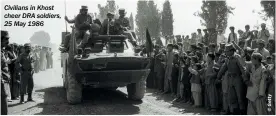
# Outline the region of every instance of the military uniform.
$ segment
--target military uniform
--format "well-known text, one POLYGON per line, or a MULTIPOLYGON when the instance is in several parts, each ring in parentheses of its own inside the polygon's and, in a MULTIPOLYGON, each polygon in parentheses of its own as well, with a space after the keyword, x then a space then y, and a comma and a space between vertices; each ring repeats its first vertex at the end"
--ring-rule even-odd
MULTIPOLYGON (((27 88, 28 97, 28 101, 31 101, 32 99, 32 93, 34 85, 33 81, 34 65, 34 61, 35 63, 33 55, 30 53, 25 52, 21 54, 18 59, 18 62, 21 67, 21 89, 20 93, 21 97, 21 102, 25 103, 24 102, 24 93, 26 90, 27 88)), ((29 47, 29 44, 25 44, 24 47, 29 47)))
MULTIPOLYGON (((220 80, 224 73, 227 71, 228 83, 229 90, 228 88, 229 94, 229 103, 230 105, 235 104, 237 98, 239 106, 241 112, 245 113, 245 103, 246 99, 245 97, 244 82, 244 78, 243 78, 245 70, 243 66, 242 65, 242 58, 237 54, 232 55, 234 56, 229 56, 228 58, 222 66, 218 74, 218 79, 216 80, 220 80)), ((232 44, 226 46, 225 51, 229 51, 233 49, 235 49, 232 44)), ((230 111, 233 112, 235 111, 230 111)))
POLYGON ((5 56, 5 52, 3 50, 4 45, 2 44, 8 44, 9 35, 7 31, 5 31, 1 30, 1 115, 6 115, 8 114, 7 97, 7 92, 5 86, 5 84, 9 83, 10 79, 10 75, 9 73, 7 61, 5 56), (3 39, 5 38, 6 40, 3 39))
POLYGON ((116 22, 120 24, 122 27, 126 27, 126 28, 130 29, 129 19, 123 16, 126 14, 125 9, 119 9, 119 12, 120 16, 117 20, 116 18, 116 22))

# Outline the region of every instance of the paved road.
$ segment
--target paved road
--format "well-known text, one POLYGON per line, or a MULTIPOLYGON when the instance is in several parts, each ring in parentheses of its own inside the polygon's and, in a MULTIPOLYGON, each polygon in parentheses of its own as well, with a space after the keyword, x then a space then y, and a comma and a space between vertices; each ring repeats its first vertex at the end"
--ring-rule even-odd
POLYGON ((37 73, 34 76, 35 87, 34 92, 34 98, 35 102, 28 102, 24 104, 19 104, 19 100, 9 103, 9 114, 12 115, 78 115, 91 115, 95 114, 100 115, 149 115, 176 115, 211 114, 211 113, 202 108, 193 108, 189 105, 186 104, 172 103, 172 98, 168 95, 159 95, 155 93, 153 89, 148 89, 146 94, 143 100, 139 102, 132 101, 127 99, 126 88, 120 88, 115 91, 108 90, 102 89, 94 89, 84 90, 84 99, 82 104, 74 105, 69 105, 66 101, 66 95, 65 91, 62 87, 62 79, 61 77, 62 71, 60 67, 60 61, 56 58, 53 69, 49 69, 45 71, 37 73))

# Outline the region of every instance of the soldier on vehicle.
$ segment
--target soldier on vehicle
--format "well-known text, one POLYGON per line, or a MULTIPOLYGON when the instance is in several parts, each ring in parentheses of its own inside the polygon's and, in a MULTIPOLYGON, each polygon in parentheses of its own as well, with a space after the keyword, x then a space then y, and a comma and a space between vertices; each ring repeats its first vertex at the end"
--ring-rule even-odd
POLYGON ((21 80, 21 84, 20 99, 20 103, 25 103, 24 98, 24 94, 27 88, 28 97, 28 101, 33 101, 32 97, 32 93, 34 85, 33 79, 34 67, 34 58, 32 54, 30 53, 31 51, 31 45, 29 43, 25 43, 27 44, 24 44, 25 52, 23 53, 19 56, 17 61, 21 68, 21 76, 22 74, 21 80))
POLYGON ((115 25, 114 27, 115 22, 114 17, 114 13, 112 12, 108 12, 107 15, 107 20, 106 18, 103 22, 103 27, 101 29, 101 34, 106 35, 115 35, 116 34, 115 31, 115 25))
POLYGON ((120 28, 123 30, 129 30, 130 28, 129 19, 126 17, 125 16, 126 14, 125 9, 119 9, 119 15, 120 15, 118 19, 116 19, 116 21, 119 25, 120 23, 120 28))
POLYGON ((5 56, 5 52, 3 48, 7 46, 9 43, 9 35, 8 31, 5 31, 1 30, 1 115, 7 115, 8 113, 7 96, 7 91, 5 87, 5 85, 9 84, 10 78, 10 76, 8 68, 7 60, 5 56))

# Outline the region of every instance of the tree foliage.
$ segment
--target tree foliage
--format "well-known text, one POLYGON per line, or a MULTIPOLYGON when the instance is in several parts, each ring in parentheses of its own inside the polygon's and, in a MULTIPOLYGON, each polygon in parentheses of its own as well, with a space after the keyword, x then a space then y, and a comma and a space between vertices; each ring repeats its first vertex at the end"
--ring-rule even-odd
POLYGON ((134 19, 132 14, 131 12, 129 19, 130 24, 132 31, 134 28, 134 19))
POLYGON ((34 44, 42 46, 49 46, 50 44, 50 37, 49 33, 48 33, 44 31, 37 31, 39 32, 35 32, 31 37, 30 40, 31 44, 34 44))
POLYGON ((160 24, 161 16, 157 8, 157 5, 153 2, 155 1, 138 1, 137 4, 137 12, 135 20, 137 25, 136 30, 135 29, 137 35, 140 42, 143 43, 145 42, 145 36, 146 34, 145 31, 147 27, 152 38, 158 38, 160 35, 160 24))
POLYGON ((173 34, 173 16, 170 2, 167 0, 166 0, 164 4, 163 5, 162 17, 161 21, 162 23, 161 27, 162 35, 165 36, 172 36, 173 34))
POLYGON ((110 0, 109 2, 108 0, 105 6, 100 6, 102 5, 98 4, 99 13, 97 17, 100 18, 98 19, 102 21, 107 18, 106 16, 108 12, 112 12, 115 13, 115 17, 116 19, 119 15, 118 16, 118 12, 116 12, 119 7, 118 8, 118 4, 117 6, 114 0, 110 0))
POLYGON ((147 13, 147 25, 152 38, 156 39, 157 38, 160 36, 160 32, 161 28, 160 30, 161 16, 161 12, 160 14, 158 8, 157 10, 157 6, 154 2, 154 0, 153 2, 152 0, 148 2, 149 11, 147 13))
POLYGON ((198 17, 202 18, 201 23, 202 25, 207 27, 208 28, 214 28, 218 29, 218 28, 223 30, 224 31, 226 29, 228 21, 228 18, 229 14, 233 14, 232 10, 234 10, 235 9, 227 5, 226 1, 211 1, 205 0, 201 3, 203 3, 201 7, 201 12, 199 12, 195 13, 195 16, 200 16, 198 17))
POLYGON ((147 1, 138 1, 137 4, 137 12, 135 20, 137 26, 135 32, 136 30, 136 32, 138 39, 138 40, 140 43, 144 43, 145 41, 146 35, 146 31, 145 31, 147 27, 147 16, 146 12, 148 11, 148 6, 147 1))
POLYGON ((260 2, 262 7, 265 8, 262 10, 266 13, 267 17, 269 17, 274 18, 275 16, 275 1, 265 1, 263 0, 260 2))
POLYGON ((266 1, 262 0, 260 3, 263 8, 264 8, 263 11, 264 13, 265 11, 265 16, 272 19, 272 23, 274 31, 274 37, 275 35, 275 1, 266 1))

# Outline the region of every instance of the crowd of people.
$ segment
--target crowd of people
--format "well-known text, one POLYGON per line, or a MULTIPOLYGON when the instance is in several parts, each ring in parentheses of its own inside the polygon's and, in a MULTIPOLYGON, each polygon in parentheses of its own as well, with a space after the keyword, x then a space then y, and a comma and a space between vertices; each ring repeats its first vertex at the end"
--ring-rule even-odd
MULTIPOLYGON (((245 32, 239 29, 239 38, 237 35, 233 26, 229 28, 231 32, 227 38, 222 34, 222 30, 213 28, 203 29, 205 35, 201 34, 201 29, 198 29, 198 34, 193 32, 191 40, 188 36, 175 36, 177 40, 183 38, 182 41, 170 43, 165 47, 158 45, 154 45, 154 55, 152 56, 151 71, 147 79, 147 87, 155 89, 161 95, 171 93, 172 98, 175 98, 173 102, 183 103, 193 105, 193 107, 203 107, 213 112, 218 112, 222 114, 247 114, 256 115, 275 114, 275 39, 270 37, 269 31, 266 28, 266 24, 261 25, 261 30, 250 31, 250 25, 245 25, 245 32)), ((145 55, 146 52, 142 52, 141 55, 145 55)))
POLYGON ((26 94, 28 97, 27 101, 33 101, 32 96, 33 86, 34 88, 33 75, 34 73, 38 73, 40 71, 44 71, 47 69, 53 68, 53 56, 52 58, 53 53, 49 47, 45 47, 36 45, 32 45, 28 43, 21 45, 14 43, 9 43, 9 35, 7 31, 1 30, 1 114, 7 114, 7 102, 11 102, 14 100, 20 99, 20 103, 24 103, 26 102, 24 98, 26 94))

